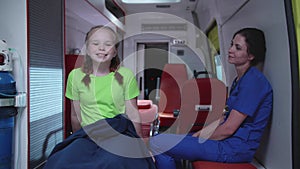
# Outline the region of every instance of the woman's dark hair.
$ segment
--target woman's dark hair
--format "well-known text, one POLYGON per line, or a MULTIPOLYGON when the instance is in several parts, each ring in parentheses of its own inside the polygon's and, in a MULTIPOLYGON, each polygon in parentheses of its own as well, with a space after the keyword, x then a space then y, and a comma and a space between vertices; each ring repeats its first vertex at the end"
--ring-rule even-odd
MULTIPOLYGON (((88 87, 91 81, 90 76, 93 72, 92 60, 90 56, 86 54, 85 56, 85 60, 81 68, 84 73, 86 74, 82 81, 88 87)), ((107 26, 99 25, 92 27, 86 34, 85 41, 86 47, 89 39, 92 35, 94 33, 98 30, 101 29, 105 29, 110 31, 114 34, 115 38, 114 47, 115 45, 116 50, 118 49, 119 41, 118 41, 116 32, 111 28, 107 26)), ((118 68, 120 64, 120 60, 117 54, 111 61, 110 68, 110 72, 115 72, 115 76, 119 83, 122 83, 122 77, 117 71, 118 68)))
POLYGON ((256 28, 243 28, 235 33, 233 36, 233 38, 238 34, 244 37, 248 48, 248 53, 254 55, 254 59, 252 60, 251 65, 254 66, 261 62, 264 62, 265 59, 266 47, 264 32, 256 28))

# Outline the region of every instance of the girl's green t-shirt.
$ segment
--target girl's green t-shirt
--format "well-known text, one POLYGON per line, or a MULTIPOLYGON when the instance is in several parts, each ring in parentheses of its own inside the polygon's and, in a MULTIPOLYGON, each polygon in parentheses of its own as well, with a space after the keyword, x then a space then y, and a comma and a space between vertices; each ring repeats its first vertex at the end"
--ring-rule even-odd
POLYGON ((91 124, 101 119, 107 118, 111 118, 119 114, 125 113, 125 100, 129 100, 138 96, 139 95, 139 91, 136 79, 131 70, 125 67, 121 67, 117 70, 122 76, 122 84, 119 83, 115 77, 115 72, 112 72, 105 76, 97 77, 99 76, 90 75, 91 81, 88 88, 82 81, 82 80, 85 75, 80 68, 75 69, 71 71, 68 77, 65 96, 72 100, 76 100, 80 101, 81 116, 82 120, 81 125, 84 126, 91 124))

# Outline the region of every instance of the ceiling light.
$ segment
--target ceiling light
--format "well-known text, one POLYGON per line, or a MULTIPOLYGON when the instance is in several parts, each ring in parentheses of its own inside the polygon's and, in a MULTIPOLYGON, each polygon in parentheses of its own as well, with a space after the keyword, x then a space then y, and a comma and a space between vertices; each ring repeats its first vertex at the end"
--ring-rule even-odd
POLYGON ((157 3, 177 3, 181 1, 182 0, 120 0, 124 3, 133 4, 142 4, 157 3))

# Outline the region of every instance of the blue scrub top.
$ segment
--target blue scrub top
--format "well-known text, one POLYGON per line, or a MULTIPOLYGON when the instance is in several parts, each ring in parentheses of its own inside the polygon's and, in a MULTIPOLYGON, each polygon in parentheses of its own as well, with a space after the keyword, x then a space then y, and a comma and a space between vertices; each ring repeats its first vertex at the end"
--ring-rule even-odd
POLYGON ((238 81, 233 83, 229 98, 227 100, 227 104, 229 112, 233 109, 238 111, 247 115, 246 119, 232 137, 230 137, 223 141, 229 145, 225 146, 228 148, 227 151, 234 151, 238 153, 242 152, 249 155, 254 154, 259 145, 260 140, 262 136, 264 128, 266 127, 269 118, 272 111, 273 99, 273 92, 272 88, 270 84, 266 78, 258 69, 254 67, 250 67, 244 75, 238 81))

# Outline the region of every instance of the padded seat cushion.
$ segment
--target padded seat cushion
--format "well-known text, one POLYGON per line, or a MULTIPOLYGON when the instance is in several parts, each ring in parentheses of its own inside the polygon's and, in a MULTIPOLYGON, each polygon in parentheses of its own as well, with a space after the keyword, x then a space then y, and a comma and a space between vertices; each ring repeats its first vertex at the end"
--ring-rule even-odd
POLYGON ((138 100, 137 105, 139 110, 140 109, 150 109, 152 104, 152 101, 150 100, 138 100))
POLYGON ((255 166, 250 163, 224 163, 218 162, 202 161, 197 161, 192 163, 193 169, 258 169, 255 166))

